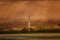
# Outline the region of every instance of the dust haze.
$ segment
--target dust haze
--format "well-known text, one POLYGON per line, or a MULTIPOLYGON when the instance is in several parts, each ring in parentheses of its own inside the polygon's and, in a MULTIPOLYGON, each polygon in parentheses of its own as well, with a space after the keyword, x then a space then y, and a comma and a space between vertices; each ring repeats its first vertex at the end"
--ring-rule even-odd
POLYGON ((6 24, 7 25, 9 23, 15 25, 15 22, 18 26, 18 24, 21 25, 19 24, 23 25, 21 24, 28 25, 28 17, 29 19, 28 15, 30 14, 30 18, 31 24, 33 24, 37 23, 35 24, 40 23, 45 23, 43 22, 47 23, 51 22, 49 23, 59 23, 60 25, 60 10, 59 12, 60 8, 60 4, 59 6, 60 2, 58 1, 0 1, 0 23, 1 25, 4 24, 2 25, 6 24))

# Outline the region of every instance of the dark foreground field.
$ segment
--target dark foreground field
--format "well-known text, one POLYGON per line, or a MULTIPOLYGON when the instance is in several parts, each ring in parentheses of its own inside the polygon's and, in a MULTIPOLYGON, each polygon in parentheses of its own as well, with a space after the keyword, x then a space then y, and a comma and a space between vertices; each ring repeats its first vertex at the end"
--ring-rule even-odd
POLYGON ((29 37, 25 36, 26 37, 22 36, 23 37, 19 36, 15 37, 10 36, 12 37, 0 37, 1 40, 60 40, 60 36, 56 36, 50 37, 48 36, 44 37, 42 36, 43 37, 39 36, 41 37, 37 36, 39 37, 34 36, 36 37, 32 36, 34 37, 30 36, 32 37, 27 36, 29 37))
POLYGON ((0 34, 0 39, 3 40, 60 40, 60 33, 39 33, 35 34, 0 34))

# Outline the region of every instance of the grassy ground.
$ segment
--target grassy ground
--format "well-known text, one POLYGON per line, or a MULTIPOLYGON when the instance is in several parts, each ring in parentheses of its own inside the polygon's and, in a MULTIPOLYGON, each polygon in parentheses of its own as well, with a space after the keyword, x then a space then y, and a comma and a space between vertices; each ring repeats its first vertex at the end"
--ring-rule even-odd
POLYGON ((60 30, 40 30, 38 31, 0 31, 0 34, 25 34, 30 33, 28 34, 35 33, 60 33, 60 30))

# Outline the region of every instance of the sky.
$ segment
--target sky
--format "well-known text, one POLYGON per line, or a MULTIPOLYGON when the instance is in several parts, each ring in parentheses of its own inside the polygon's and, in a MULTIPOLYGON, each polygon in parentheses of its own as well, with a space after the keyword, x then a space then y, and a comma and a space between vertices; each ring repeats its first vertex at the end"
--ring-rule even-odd
POLYGON ((60 2, 58 1, 0 1, 0 23, 11 22, 15 21, 19 21, 28 22, 28 18, 29 18, 28 16, 30 15, 30 19, 32 21, 39 21, 37 20, 43 21, 47 21, 51 19, 54 20, 60 20, 60 10, 59 12, 60 8, 60 4, 59 6, 60 2))

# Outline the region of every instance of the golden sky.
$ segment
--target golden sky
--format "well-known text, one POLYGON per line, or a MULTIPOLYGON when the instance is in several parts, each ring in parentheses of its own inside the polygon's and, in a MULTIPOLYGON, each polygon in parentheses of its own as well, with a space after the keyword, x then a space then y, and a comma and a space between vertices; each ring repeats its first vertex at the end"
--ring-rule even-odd
POLYGON ((0 1, 0 23, 8 22, 17 21, 28 21, 28 15, 31 14, 30 16, 31 20, 32 21, 36 21, 41 20, 42 21, 46 21, 50 19, 56 20, 60 20, 60 4, 59 6, 60 2, 58 1, 0 1))

